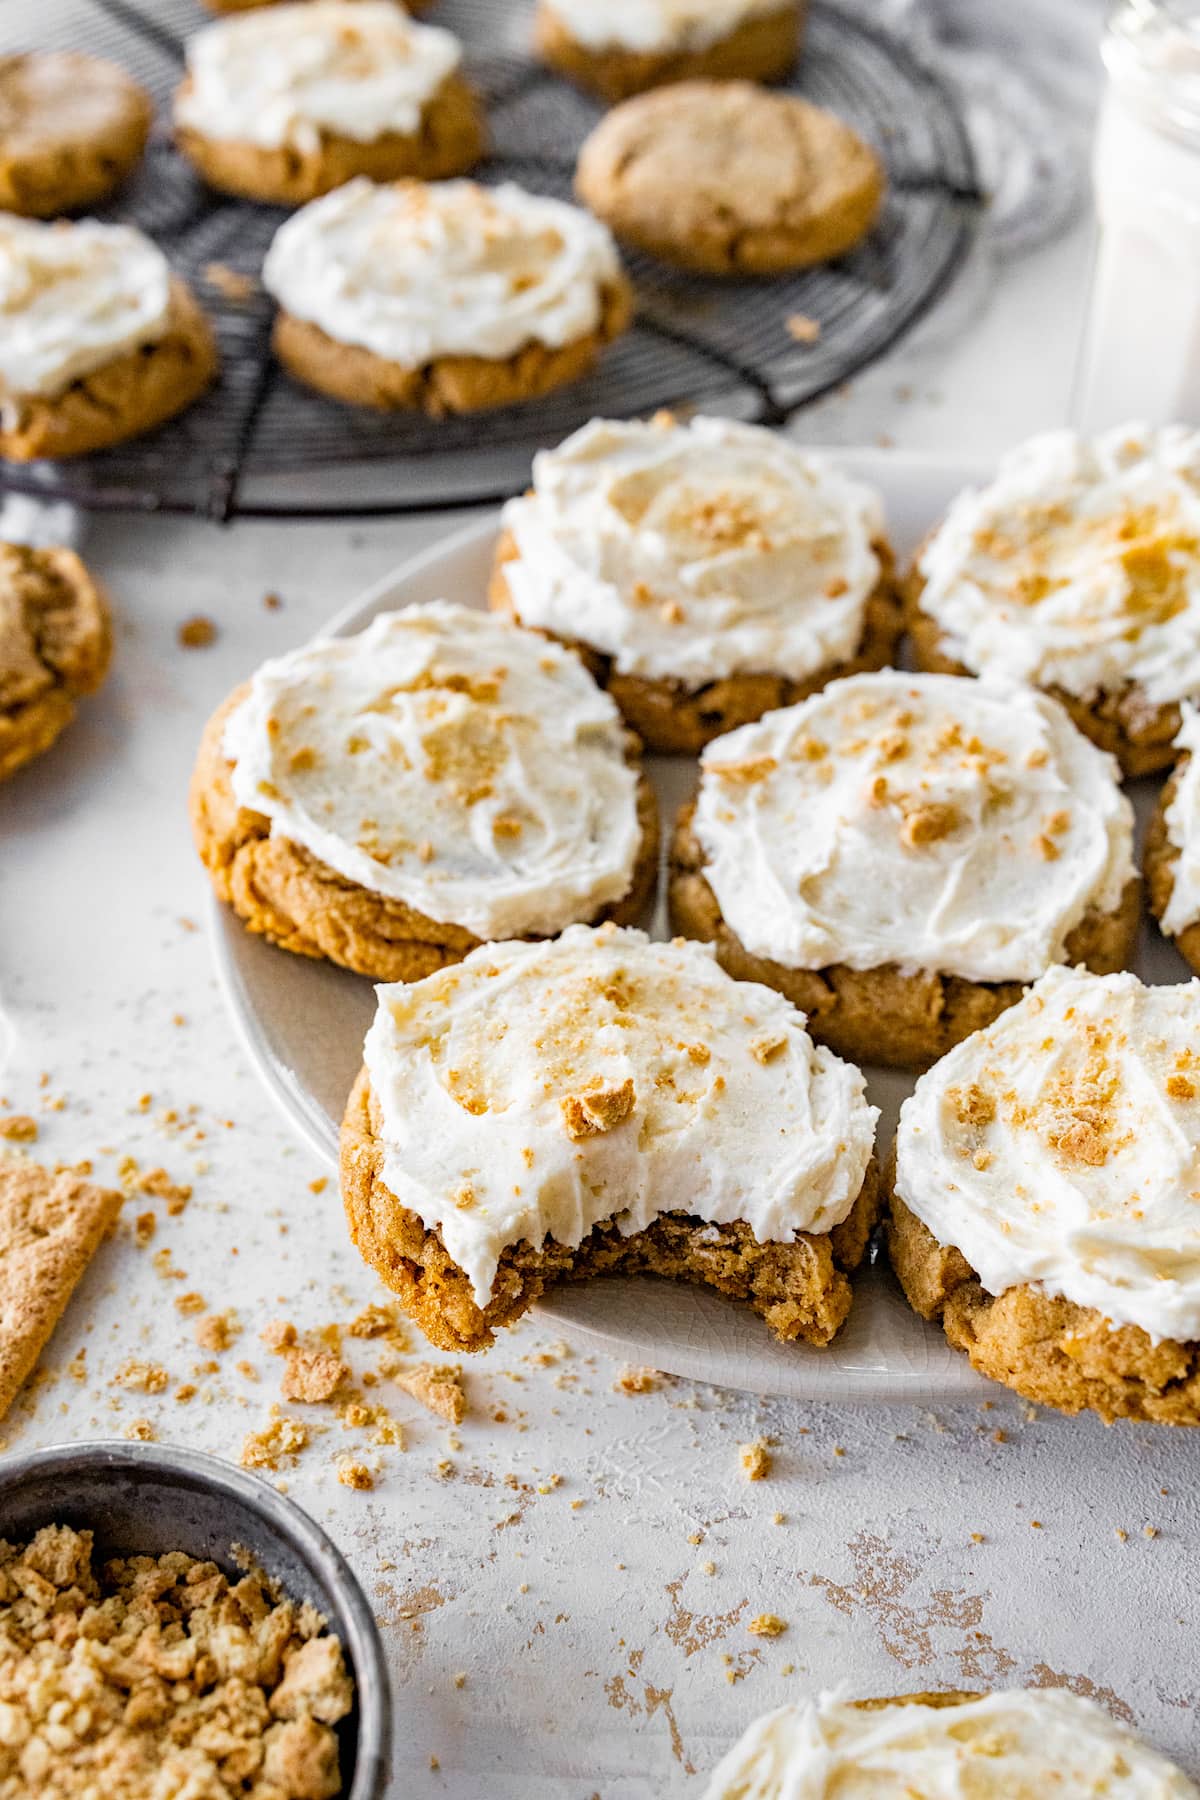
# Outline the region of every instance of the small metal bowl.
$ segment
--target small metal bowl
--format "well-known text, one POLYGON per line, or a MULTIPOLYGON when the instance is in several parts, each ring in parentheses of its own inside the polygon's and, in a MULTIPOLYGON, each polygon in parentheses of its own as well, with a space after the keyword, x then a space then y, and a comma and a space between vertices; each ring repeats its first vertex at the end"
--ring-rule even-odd
POLYGON ((122 1442, 98 1442, 55 1446, 28 1454, 0 1458, 0 1535, 12 1542, 23 1541, 48 1522, 93 1530, 99 1556, 163 1553, 179 1549, 237 1574, 232 1551, 244 1551, 294 1599, 312 1601, 341 1641, 356 1690, 355 1708, 338 1729, 343 1783, 342 1800, 383 1800, 388 1778, 391 1742, 390 1691, 381 1640, 368 1602, 349 1566, 327 1535, 297 1506, 266 1483, 210 1456, 172 1447, 122 1442))

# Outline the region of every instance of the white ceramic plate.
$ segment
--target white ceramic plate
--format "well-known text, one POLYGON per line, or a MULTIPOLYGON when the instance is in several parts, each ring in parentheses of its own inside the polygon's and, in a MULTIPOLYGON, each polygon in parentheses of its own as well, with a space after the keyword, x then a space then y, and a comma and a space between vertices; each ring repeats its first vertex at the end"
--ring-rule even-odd
MULTIPOLYGON (((540 1303, 540 1313, 560 1329, 635 1363, 744 1390, 828 1401, 940 1402, 981 1396, 989 1387, 941 1335, 910 1312, 885 1268, 872 1266, 860 1275, 851 1320, 834 1345, 824 1350, 778 1344, 749 1310, 702 1289, 647 1279, 614 1279, 561 1288, 540 1303)), ((313 1152, 333 1165, 343 1103, 359 1067, 362 1040, 375 1008, 372 983, 342 970, 280 951, 244 930, 234 915, 214 900, 210 913, 220 983, 249 1057, 274 1099, 313 1152)), ((476 524, 407 564, 329 624, 329 635, 360 631, 380 611, 445 597, 483 605, 497 525, 493 518, 476 524)), ((875 451, 841 453, 845 466, 877 485, 885 497, 891 537, 902 560, 908 555, 957 490, 983 472, 960 461, 875 451)), ((684 759, 650 758, 649 765, 667 824, 694 784, 694 765, 684 759)), ((880 1145, 887 1146, 912 1079, 892 1071, 867 1069, 871 1099, 881 1108, 880 1145)), ((1148 980, 1179 981, 1189 974, 1181 959, 1150 925, 1145 931, 1138 971, 1148 980)), ((1134 799, 1143 814, 1154 800, 1152 783, 1134 799)))

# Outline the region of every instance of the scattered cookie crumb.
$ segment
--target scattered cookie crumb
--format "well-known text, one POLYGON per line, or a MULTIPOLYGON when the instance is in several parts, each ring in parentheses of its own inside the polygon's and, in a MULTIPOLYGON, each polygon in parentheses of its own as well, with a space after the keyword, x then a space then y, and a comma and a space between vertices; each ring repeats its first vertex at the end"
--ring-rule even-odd
POLYGON ((118 1386, 152 1395, 164 1392, 169 1384, 168 1371, 160 1365, 134 1359, 127 1359, 120 1366, 112 1378, 113 1384, 118 1386))
POLYGON ((358 1491, 367 1491, 373 1489, 374 1481, 372 1473, 364 1464, 356 1462, 348 1462, 340 1465, 338 1469, 338 1480, 343 1485, 358 1491))
POLYGON ((794 341, 807 345, 815 344, 821 338, 822 328, 820 322, 808 315, 799 312, 789 315, 785 322, 788 333, 794 341))
POLYGON ((130 1422, 123 1435, 127 1439, 132 1441, 151 1442, 156 1440, 156 1432, 152 1422, 145 1418, 139 1418, 130 1422))
POLYGON ((221 1312, 209 1314, 199 1320, 195 1329, 195 1341, 200 1348, 217 1353, 225 1352, 241 1334, 242 1328, 232 1308, 221 1312))
POLYGON ((295 1347, 288 1351, 280 1389, 286 1400, 310 1403, 320 1403, 329 1400, 350 1374, 348 1366, 331 1351, 320 1349, 313 1350, 295 1347))
POLYGON ((274 1320, 268 1322, 260 1332, 260 1340, 271 1354, 283 1354, 297 1343, 297 1333, 294 1324, 286 1321, 274 1320))
POLYGON ((177 1311, 187 1317, 204 1311, 206 1307, 206 1302, 200 1293, 192 1291, 177 1297, 174 1304, 177 1311))
POLYGON ((244 1437, 240 1459, 241 1467, 277 1471, 283 1461, 293 1461, 310 1442, 309 1429, 302 1421, 281 1415, 263 1429, 244 1437))
POLYGON ((415 1368, 395 1376, 396 1384, 427 1408, 450 1423, 457 1425, 466 1416, 467 1400, 462 1385, 461 1372, 454 1366, 436 1366, 423 1362, 415 1368))
POLYGON ((178 628, 177 636, 179 644, 186 648, 201 648, 210 646, 218 637, 218 629, 214 621, 206 616, 197 614, 184 621, 178 628))
POLYGON ((747 1630, 751 1635, 769 1638, 776 1638, 785 1632, 787 1628, 786 1622, 773 1613, 763 1613, 752 1618, 747 1625, 747 1630))
POLYGON ((153 1212, 148 1211, 137 1215, 134 1221, 134 1241, 139 1248, 144 1247, 154 1235, 157 1228, 157 1218, 153 1212))
POLYGON ((764 1439, 759 1439, 740 1447, 740 1460, 743 1473, 748 1481, 758 1481, 766 1478, 771 1472, 773 1461, 768 1444, 764 1439))
POLYGON ((149 1197, 162 1199, 166 1204, 166 1210, 172 1216, 177 1216, 184 1209, 193 1192, 191 1185, 174 1182, 163 1168, 157 1168, 141 1175, 136 1184, 137 1191, 149 1197))
POLYGON ((623 1370, 613 1385, 613 1391, 630 1395, 639 1395, 656 1391, 661 1387, 663 1378, 659 1370, 646 1366, 630 1366, 623 1370))
POLYGON ((31 1143, 37 1140, 39 1133, 39 1128, 35 1119, 29 1115, 11 1114, 0 1118, 0 1138, 11 1142, 22 1143, 31 1143))

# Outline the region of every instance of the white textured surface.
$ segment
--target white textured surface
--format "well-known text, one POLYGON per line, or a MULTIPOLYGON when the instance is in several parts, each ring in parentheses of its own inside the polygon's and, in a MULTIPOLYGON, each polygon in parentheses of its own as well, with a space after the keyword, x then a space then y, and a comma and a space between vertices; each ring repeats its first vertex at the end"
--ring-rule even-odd
MULTIPOLYGON (((396 1800, 689 1800, 738 1732, 757 1714, 808 1689, 848 1681, 858 1693, 1029 1680, 1093 1689, 1197 1774, 1195 1650, 1200 1611, 1189 1577, 1200 1540, 1193 1436, 1029 1414, 999 1390, 990 1405, 865 1409, 752 1399, 681 1382, 635 1398, 611 1392, 619 1364, 604 1357, 531 1364, 556 1334, 534 1322, 467 1371, 473 1407, 447 1480, 434 1475, 449 1433, 397 1391, 388 1398, 410 1427, 408 1452, 382 1451, 375 1492, 352 1494, 335 1483, 332 1454, 361 1435, 332 1429, 290 1474, 291 1493, 336 1532, 383 1620, 397 1693, 396 1800), (763 1431, 779 1437, 772 1479, 746 1485, 736 1447, 763 1431), (767 1609, 789 1622, 775 1642, 748 1636, 747 1621, 767 1609)), ((103 1253, 46 1357, 58 1371, 85 1345, 90 1378, 37 1388, 2 1427, 6 1448, 118 1432, 136 1415, 155 1418, 163 1436, 235 1455, 243 1431, 265 1423, 279 1371, 252 1336, 260 1318, 345 1319, 377 1291, 348 1247, 334 1196, 308 1192, 320 1166, 296 1148, 243 1062, 217 997, 204 936, 180 923, 203 917, 206 888, 189 846, 182 799, 196 737, 211 707, 260 660, 299 641, 365 585, 448 528, 440 519, 353 528, 246 526, 228 532, 142 520, 98 523, 89 547, 118 604, 117 661, 110 685, 51 756, 0 791, 0 991, 17 1034, 0 1092, 42 1117, 46 1158, 94 1155, 101 1175, 116 1169, 106 1143, 196 1184, 191 1205, 139 1253, 125 1233, 103 1253), (170 1397, 201 1356, 168 1302, 178 1287, 239 1308, 249 1329, 190 1406, 170 1397), (108 1385, 123 1358, 152 1354, 177 1377, 167 1396, 149 1399, 108 1385), (196 610, 216 618, 222 635, 210 651, 178 649, 175 627, 196 610), (203 1143, 166 1135, 155 1115, 196 1105, 203 1143), (160 1280, 149 1258, 165 1246, 187 1281, 160 1280), (41 1113, 40 1070, 67 1107, 41 1113), (234 1372, 240 1355, 258 1365, 258 1385, 234 1372), (285 598, 282 612, 261 607, 269 590, 285 598)), ((969 337, 948 342, 945 318, 899 363, 893 360, 809 419, 826 441, 888 434, 912 445, 989 453, 1064 413, 1084 268, 1079 237, 1015 267, 969 337)))

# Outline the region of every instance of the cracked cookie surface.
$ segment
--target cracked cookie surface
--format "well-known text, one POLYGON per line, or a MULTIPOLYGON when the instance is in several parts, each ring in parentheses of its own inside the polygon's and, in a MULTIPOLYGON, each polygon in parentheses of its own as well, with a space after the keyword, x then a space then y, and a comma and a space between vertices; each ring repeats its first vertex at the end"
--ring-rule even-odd
POLYGON ((111 622, 105 598, 77 554, 64 548, 38 549, 0 542, 0 780, 49 748, 74 716, 77 700, 97 690, 106 674, 111 654, 111 622))
POLYGON ((578 196, 623 240, 674 265, 713 275, 767 275, 826 262, 846 253, 871 230, 883 202, 886 180, 880 159, 858 134, 833 114, 790 95, 771 94, 746 82, 696 82, 659 89, 617 106, 594 131, 580 151, 576 180, 578 196))

